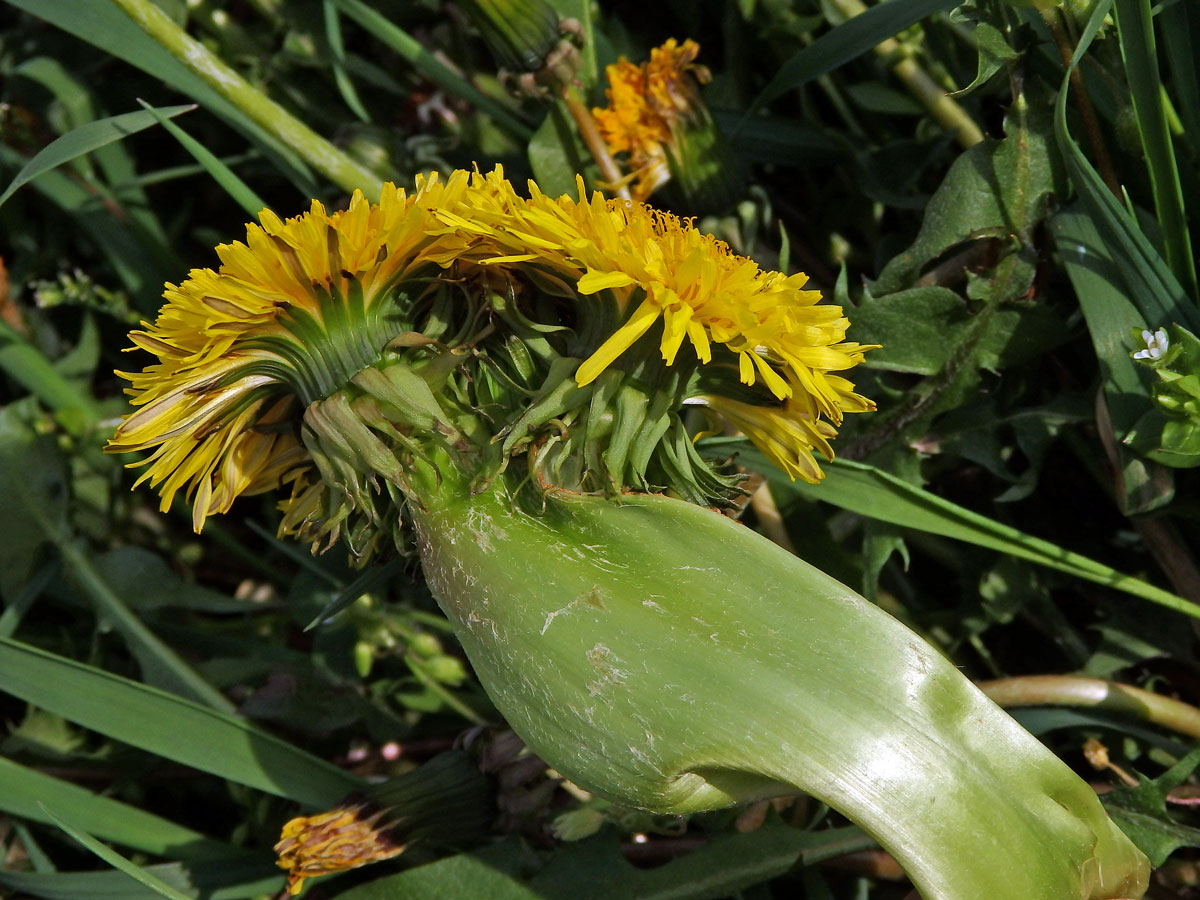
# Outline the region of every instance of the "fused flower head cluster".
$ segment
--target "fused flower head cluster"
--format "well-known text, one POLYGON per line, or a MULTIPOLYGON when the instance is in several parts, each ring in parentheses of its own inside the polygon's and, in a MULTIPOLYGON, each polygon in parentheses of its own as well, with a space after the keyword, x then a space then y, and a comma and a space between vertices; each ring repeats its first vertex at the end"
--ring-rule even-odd
POLYGON ((549 198, 530 182, 530 197, 521 197, 498 169, 486 174, 457 171, 444 182, 435 175, 419 179, 413 193, 387 184, 377 205, 356 193, 347 211, 329 213, 315 201, 307 213, 285 221, 265 210, 258 225, 248 225, 246 242, 219 246, 220 269, 194 269, 182 284, 168 286, 158 319, 132 335, 135 346, 157 357, 144 371, 125 374, 136 410, 123 421, 109 448, 116 451, 149 451, 142 479, 161 489, 164 510, 181 489, 191 498, 197 530, 209 514, 226 511, 236 496, 314 479, 313 463, 296 424, 307 409, 343 388, 356 373, 375 365, 396 347, 424 341, 429 294, 448 284, 498 297, 552 291, 577 333, 603 308, 616 309, 616 326, 583 349, 573 381, 586 387, 608 368, 621 369, 632 345, 652 332, 667 367, 686 355, 693 367, 714 364, 745 385, 735 399, 709 387, 699 401, 747 435, 793 476, 814 480, 821 474, 810 456, 814 448, 829 456, 828 439, 844 413, 871 408, 847 380, 834 374, 857 365, 867 347, 844 339, 848 323, 839 307, 820 303, 820 292, 805 289, 806 277, 767 271, 686 222, 639 204, 586 196, 549 198))
POLYGON ((609 148, 615 154, 626 154, 630 171, 631 192, 635 200, 644 200, 670 178, 667 147, 678 140, 683 126, 698 112, 701 104, 698 87, 711 79, 708 68, 695 63, 700 46, 689 38, 679 45, 673 37, 662 46, 653 50, 649 61, 639 65, 624 59, 606 68, 608 107, 593 110, 597 125, 609 148))

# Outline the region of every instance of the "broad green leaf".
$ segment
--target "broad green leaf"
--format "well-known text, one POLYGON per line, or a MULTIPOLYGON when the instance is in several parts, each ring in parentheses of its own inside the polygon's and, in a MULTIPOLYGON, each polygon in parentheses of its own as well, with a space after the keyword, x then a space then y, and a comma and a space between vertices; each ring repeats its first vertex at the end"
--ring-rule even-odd
POLYGON ((978 65, 976 77, 967 87, 955 92, 955 96, 961 96, 973 91, 984 84, 1007 63, 1019 57, 1019 53, 1010 46, 1003 32, 990 22, 980 21, 972 32, 977 47, 978 55, 978 65))
POLYGON ((1173 821, 1167 811, 1165 798, 1169 790, 1181 784, 1200 763, 1200 748, 1188 754, 1157 779, 1148 779, 1143 776, 1139 784, 1134 787, 1119 785, 1103 798, 1109 813, 1125 832, 1149 858, 1154 866, 1162 865, 1170 854, 1180 847, 1200 847, 1200 829, 1186 826, 1173 821))
POLYGON ((865 53, 881 42, 932 14, 950 9, 957 5, 957 0, 886 0, 831 30, 795 54, 780 67, 777 73, 751 104, 746 113, 747 118, 785 93, 865 53))
MULTIPOLYGON (((53 141, 34 156, 17 174, 0 198, 0 206, 19 188, 45 172, 98 148, 122 139, 156 124, 158 120, 149 109, 110 117, 82 125, 53 141)), ((195 109, 195 105, 163 107, 157 111, 161 117, 170 118, 195 109)))
POLYGON ((1147 600, 1200 619, 1200 606, 1139 579, 1121 573, 1107 566, 952 503, 870 465, 838 458, 824 466, 826 478, 818 485, 790 481, 753 449, 740 454, 782 491, 794 491, 812 500, 820 500, 869 517, 967 542, 1031 561, 1147 600))
POLYGON ((85 727, 166 758, 263 791, 317 807, 328 808, 362 785, 359 779, 242 720, 128 679, 4 638, 0 642, 0 689, 85 727))
POLYGON ((208 174, 254 219, 268 205, 219 158, 181 128, 168 120, 143 102, 147 109, 172 136, 176 138, 188 153, 192 155, 208 174))
POLYGON ((1144 153, 1167 263, 1177 278, 1194 300, 1198 300, 1195 262, 1192 253, 1184 202, 1175 155, 1168 126, 1155 42, 1150 0, 1116 0, 1115 7, 1121 51, 1138 129, 1144 153))
POLYGON ((1049 140, 1049 122, 1033 109, 1033 98, 1021 95, 1006 120, 1006 137, 1001 141, 988 141, 973 147, 958 156, 927 206, 918 236, 906 250, 891 259, 870 288, 877 297, 907 288, 930 262, 958 245, 980 238, 997 239, 1008 242, 1017 239, 1018 251, 1031 242, 1033 228, 1045 213, 1046 198, 1056 190, 1059 177, 1049 140))
POLYGON ((178 859, 214 858, 242 854, 230 845, 209 838, 193 830, 153 814, 0 757, 0 809, 7 814, 46 824, 53 824, 43 806, 69 813, 75 825, 101 838, 147 853, 178 859))
MULTIPOLYGON (((173 863, 147 866, 142 870, 187 896, 199 900, 261 900, 265 896, 274 896, 284 887, 284 877, 271 861, 247 861, 240 858, 186 863, 173 863)), ((31 873, 0 871, 0 885, 20 894, 51 900, 160 900, 161 894, 132 880, 122 872, 112 869, 104 871, 50 873, 31 873)))

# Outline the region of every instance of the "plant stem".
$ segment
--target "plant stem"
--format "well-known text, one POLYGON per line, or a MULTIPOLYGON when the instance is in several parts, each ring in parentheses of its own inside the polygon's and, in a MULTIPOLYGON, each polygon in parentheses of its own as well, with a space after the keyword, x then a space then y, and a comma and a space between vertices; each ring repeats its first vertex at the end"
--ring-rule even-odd
POLYGON ((581 137, 597 163, 601 176, 611 187, 616 196, 627 201, 631 199, 628 189, 622 182, 624 176, 608 150, 606 143, 600 134, 590 110, 583 101, 577 88, 569 84, 562 90, 561 97, 568 111, 576 123, 581 137))
POLYGON ((978 687, 991 699, 1003 708, 1044 705, 1089 707, 1125 714, 1194 738, 1200 738, 1200 708, 1132 686, 1095 678, 1065 675, 1043 675, 1016 677, 980 683, 978 687))
MULTIPOLYGON (((905 54, 900 43, 893 38, 887 38, 874 48, 876 55, 891 65, 893 73, 904 83, 910 94, 924 106, 932 117, 946 128, 955 132, 956 139, 962 147, 968 148, 983 141, 983 132, 969 115, 920 65, 916 60, 905 54)), ((859 0, 833 0, 834 6, 847 17, 855 17, 866 11, 867 7, 859 0)))
POLYGON ((149 0, 111 0, 176 58, 259 125, 268 130, 330 180, 346 191, 360 189, 369 195, 378 195, 382 185, 378 176, 352 159, 244 79, 218 57, 180 28, 149 0))

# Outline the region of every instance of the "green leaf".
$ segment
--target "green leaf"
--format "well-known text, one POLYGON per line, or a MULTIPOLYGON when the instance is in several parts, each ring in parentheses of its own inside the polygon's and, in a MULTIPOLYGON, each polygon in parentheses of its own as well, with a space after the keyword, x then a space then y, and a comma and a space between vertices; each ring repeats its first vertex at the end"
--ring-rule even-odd
POLYGON ((528 156, 534 177, 542 191, 550 197, 576 193, 576 174, 583 174, 586 184, 594 183, 598 176, 596 165, 580 136, 573 120, 562 103, 555 103, 529 141, 528 156))
POLYGON ((740 454, 751 466, 765 475, 779 491, 795 491, 811 500, 823 501, 865 516, 966 542, 1028 560, 1150 601, 1200 619, 1200 606, 1139 579, 1118 572, 1107 566, 947 501, 875 467, 839 458, 825 465, 826 478, 818 485, 790 481, 755 450, 748 450, 740 454))
MULTIPOLYGON (((143 871, 189 897, 199 900, 262 900, 263 896, 277 894, 284 886, 284 877, 271 861, 235 859, 153 865, 144 867, 143 871)), ((51 900, 159 900, 161 893, 132 881, 123 871, 111 870, 101 871, 58 873, 29 873, 0 871, 0 885, 21 894, 51 900)))
POLYGON ((1200 829, 1184 826, 1172 820, 1166 809, 1166 796, 1169 791, 1183 782, 1200 763, 1200 749, 1195 749, 1158 778, 1153 780, 1140 776, 1140 783, 1133 787, 1121 785, 1102 798, 1110 814, 1122 829, 1147 856, 1153 865, 1160 866, 1178 847, 1200 847, 1200 829))
POLYGON ((978 52, 978 65, 976 77, 967 87, 953 93, 954 96, 961 96, 971 92, 983 85, 1008 62, 1017 58, 1021 55, 1010 46, 1004 32, 989 22, 980 21, 972 32, 978 52))
POLYGON ((1056 191, 1059 176, 1049 140, 1050 123, 1035 110, 1033 97, 1019 96, 1006 121, 1006 137, 1001 141, 984 141, 958 156, 926 207, 921 229, 911 245, 888 262, 871 288, 876 297, 908 288, 930 262, 965 242, 982 238, 1012 240, 1022 249, 1032 243, 1032 231, 1045 213, 1047 197, 1056 191))
POLYGON ((749 118, 766 105, 786 93, 870 50, 879 43, 932 14, 950 9, 958 4, 958 0, 887 0, 837 26, 795 54, 780 67, 777 73, 751 104, 744 117, 749 118))
POLYGON ((48 817, 83 846, 117 869, 168 900, 193 900, 189 896, 181 893, 138 866, 134 865, 122 856, 74 825, 66 821, 42 805, 48 817))
POLYGON ((45 172, 85 154, 143 130, 157 123, 158 117, 171 118, 195 109, 195 105, 163 107, 156 111, 158 116, 147 110, 119 115, 91 122, 76 128, 53 141, 34 156, 17 174, 6 190, 0 196, 0 206, 19 188, 45 172))
POLYGON ((490 97, 484 94, 446 65, 414 38, 378 12, 359 0, 332 0, 342 12, 414 66, 424 75, 450 93, 468 101, 516 137, 527 141, 533 132, 518 115, 490 97))
POLYGON ((636 868, 624 860, 616 839, 606 834, 559 849, 546 867, 524 883, 511 865, 519 850, 509 842, 472 855, 463 854, 385 878, 337 894, 338 900, 422 900, 435 896, 476 898, 483 900, 718 900, 799 866, 813 865, 827 858, 874 847, 876 842, 854 826, 815 832, 804 831, 773 821, 749 834, 719 834, 685 857, 652 869, 636 868))
POLYGON ((1193 298, 1197 300, 1197 279, 1178 169, 1167 121, 1162 83, 1159 72, 1150 0, 1116 0, 1115 7, 1121 49, 1134 112, 1144 153, 1167 263, 1179 281, 1193 298))
POLYGON ((219 158, 181 128, 168 120, 159 112, 151 108, 143 101, 139 101, 184 148, 223 189, 253 218, 257 218, 259 213, 268 205, 223 162, 219 158))
POLYGON ((33 414, 33 406, 28 403, 12 404, 0 411, 0 496, 5 498, 6 514, 0 517, 0 596, 11 603, 36 566, 38 549, 49 540, 46 527, 37 527, 38 519, 46 522, 49 530, 60 531, 67 527, 67 492, 65 464, 51 437, 37 434, 22 420, 22 414, 33 414), (36 510, 38 518, 32 521, 27 510, 36 510))
POLYGON ((1194 333, 1200 332, 1200 317, 1194 304, 1157 251, 1142 232, 1135 219, 1112 195, 1069 132, 1066 118, 1070 73, 1078 64, 1112 6, 1112 0, 1099 0, 1092 11, 1063 80, 1055 106, 1054 129, 1060 152, 1066 162, 1068 174, 1090 215, 1101 242, 1115 262, 1127 295, 1141 313, 1145 324, 1151 328, 1175 322, 1183 325, 1194 333))
POLYGON ((99 837, 146 853, 178 859, 212 858, 222 856, 240 855, 242 851, 161 817, 107 797, 93 793, 81 787, 0 757, 0 809, 11 815, 47 824, 54 821, 46 814, 44 804, 52 809, 67 811, 78 826, 99 837))
POLYGON ((260 790, 320 808, 327 808, 363 785, 359 779, 242 720, 127 679, 8 639, 0 639, 0 689, 85 727, 166 758, 260 790))
POLYGON ((264 150, 290 178, 300 192, 308 197, 315 196, 316 185, 306 164, 265 128, 258 125, 235 105, 224 98, 151 37, 113 3, 97 3, 92 0, 55 0, 51 4, 40 0, 3 0, 8 4, 57 27, 140 69, 189 96, 224 120, 264 150))

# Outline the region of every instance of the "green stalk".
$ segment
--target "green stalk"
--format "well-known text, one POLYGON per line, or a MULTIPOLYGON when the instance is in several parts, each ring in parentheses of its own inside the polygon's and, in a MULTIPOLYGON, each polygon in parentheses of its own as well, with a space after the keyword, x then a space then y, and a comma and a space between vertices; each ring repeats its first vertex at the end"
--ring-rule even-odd
POLYGON ((1061 761, 983 695, 950 663, 908 629, 840 584, 750 530, 709 510, 658 495, 624 495, 618 502, 595 496, 549 494, 527 512, 501 479, 473 495, 449 478, 424 477, 420 492, 426 503, 413 505, 421 558, 428 581, 497 707, 532 749, 568 777, 602 796, 662 813, 684 813, 803 790, 854 819, 900 861, 925 900, 1089 900, 1142 895, 1149 875, 1147 861, 1108 819, 1093 791, 1061 761))
POLYGON ((258 124, 267 129, 316 169, 345 191, 360 189, 369 196, 377 196, 382 186, 378 176, 355 161, 248 82, 202 44, 190 36, 149 0, 111 0, 175 57, 258 124))

